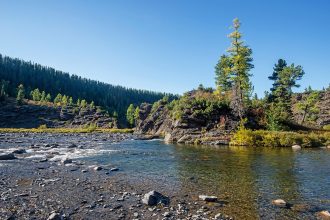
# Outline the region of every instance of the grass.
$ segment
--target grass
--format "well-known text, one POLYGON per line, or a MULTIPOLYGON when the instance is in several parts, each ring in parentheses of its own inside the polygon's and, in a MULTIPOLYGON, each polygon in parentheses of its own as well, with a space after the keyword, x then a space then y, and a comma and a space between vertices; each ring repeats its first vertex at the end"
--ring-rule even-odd
POLYGON ((330 132, 326 131, 320 132, 312 131, 314 132, 289 132, 257 130, 253 131, 253 130, 241 128, 237 131, 233 135, 230 142, 230 145, 237 146, 245 146, 268 147, 290 147, 296 144, 300 145, 303 147, 315 147, 326 146, 330 145, 330 132))
POLYGON ((93 133, 91 132, 100 133, 132 133, 134 129, 118 129, 110 128, 112 129, 98 128, 89 128, 91 127, 85 128, 46 128, 42 126, 43 127, 35 128, 0 128, 0 133, 93 133))

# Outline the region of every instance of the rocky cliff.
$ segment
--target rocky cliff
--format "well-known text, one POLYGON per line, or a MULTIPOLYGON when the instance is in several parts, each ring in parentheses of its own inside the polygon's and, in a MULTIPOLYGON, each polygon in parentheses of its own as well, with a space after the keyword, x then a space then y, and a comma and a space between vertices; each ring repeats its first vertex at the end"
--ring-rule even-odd
POLYGON ((99 109, 95 108, 80 108, 71 106, 61 107, 55 106, 49 103, 46 105, 42 105, 38 103, 31 101, 27 101, 21 105, 17 105, 16 100, 9 97, 6 101, 0 103, 0 127, 13 128, 35 128, 41 125, 45 125, 48 127, 65 127, 69 128, 82 127, 87 126, 91 124, 104 128, 112 128, 117 127, 117 123, 115 119, 107 116, 105 112, 99 109))
MULTIPOLYGON (((201 105, 195 105, 182 109, 182 113, 181 117, 177 119, 172 115, 174 112, 169 110, 169 106, 164 103, 160 102, 157 105, 153 105, 145 103, 140 106, 139 118, 136 125, 135 133, 159 136, 164 137, 166 142, 172 142, 190 144, 203 144, 214 145, 229 144, 229 134, 236 126, 238 122, 238 118, 232 115, 230 111, 226 107, 214 108, 206 115, 195 113, 206 109, 201 105)), ((195 94, 193 93, 188 94, 189 99, 194 99, 195 94)))
MULTIPOLYGON (((235 129, 239 122, 239 118, 235 116, 228 106, 219 104, 214 97, 212 91, 202 91, 194 90, 187 93, 175 103, 174 108, 171 103, 167 103, 161 100, 152 105, 145 103, 140 106, 139 118, 137 119, 135 133, 164 137, 166 142, 172 142, 190 144, 202 144, 215 145, 228 144, 230 140, 230 133, 235 129), (176 108, 179 108, 180 117, 176 117, 176 108)), ((298 126, 292 129, 300 129, 321 128, 325 125, 330 124, 330 91, 322 91, 320 95, 317 105, 319 109, 316 120, 309 125, 307 123, 303 126, 298 126)), ((265 115, 264 108, 258 107, 247 111, 246 116, 248 120, 246 125, 250 128, 255 129, 265 129, 265 115)), ((303 114, 293 107, 307 95, 302 93, 293 95, 292 107, 294 116, 293 120, 299 125, 303 114)))

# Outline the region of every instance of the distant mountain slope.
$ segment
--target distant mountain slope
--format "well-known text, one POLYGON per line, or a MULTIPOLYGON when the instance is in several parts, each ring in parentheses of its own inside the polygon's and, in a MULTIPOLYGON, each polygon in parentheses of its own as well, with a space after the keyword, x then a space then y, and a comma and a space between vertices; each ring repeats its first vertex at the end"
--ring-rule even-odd
POLYGON ((56 70, 50 67, 43 66, 39 64, 28 62, 18 59, 14 59, 0 54, 0 80, 2 79, 10 82, 9 89, 9 96, 16 96, 16 89, 19 84, 23 84, 27 90, 26 95, 33 89, 38 88, 51 94, 53 99, 59 92, 73 97, 76 101, 78 98, 85 99, 89 102, 94 101, 96 105, 103 106, 111 113, 117 112, 118 114, 119 121, 124 122, 125 120, 125 115, 128 105, 132 103, 137 106, 144 102, 152 103, 160 99, 165 95, 169 95, 171 99, 174 95, 162 93, 128 88, 117 86, 93 80, 88 79, 75 75, 56 70))
POLYGON ((105 112, 96 107, 94 108, 87 107, 83 108, 76 106, 67 106, 65 107, 57 106, 52 103, 40 103, 29 100, 25 100, 23 104, 18 105, 15 98, 7 98, 6 101, 0 102, 0 128, 36 128, 43 125, 49 128, 65 127, 66 128, 83 128, 91 126, 96 126, 102 128, 116 128, 117 124, 116 119, 108 116, 105 112))

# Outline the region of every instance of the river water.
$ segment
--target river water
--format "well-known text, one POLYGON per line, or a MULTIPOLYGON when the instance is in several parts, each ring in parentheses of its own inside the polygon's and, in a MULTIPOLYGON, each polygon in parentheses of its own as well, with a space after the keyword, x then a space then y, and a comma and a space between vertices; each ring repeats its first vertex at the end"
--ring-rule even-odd
POLYGON ((133 182, 149 182, 156 190, 197 200, 199 194, 213 195, 219 197, 222 212, 238 219, 315 219, 315 213, 321 210, 330 210, 330 149, 321 148, 315 149, 304 149, 295 151, 290 148, 233 147, 225 146, 215 147, 166 144, 161 140, 127 140, 116 142, 106 136, 96 134, 92 136, 88 134, 64 135, 31 135, 22 136, 5 134, 0 139, 0 149, 10 151, 18 145, 27 147, 33 144, 58 143, 58 148, 40 148, 28 150, 30 158, 43 157, 47 154, 57 152, 56 156, 68 157, 85 161, 87 163, 120 168, 118 174, 124 175, 127 180, 133 182), (271 201, 279 198, 283 199, 294 206, 290 208, 280 208, 272 205, 271 201), (83 144, 83 149, 67 149, 68 143, 83 144))
POLYGON ((195 195, 202 194, 208 194, 218 196, 224 205, 223 211, 241 219, 303 219, 315 218, 315 212, 326 209, 330 210, 330 149, 306 149, 295 151, 289 148, 259 148, 231 147, 227 146, 217 147, 189 146, 166 144, 160 140, 145 141, 135 140, 130 140, 107 146, 113 150, 105 154, 83 158, 92 162, 103 164, 112 164, 118 167, 132 179, 146 179, 152 181, 160 187, 195 195), (271 201, 278 198, 283 199, 294 206, 289 209, 278 208, 272 205, 271 201))

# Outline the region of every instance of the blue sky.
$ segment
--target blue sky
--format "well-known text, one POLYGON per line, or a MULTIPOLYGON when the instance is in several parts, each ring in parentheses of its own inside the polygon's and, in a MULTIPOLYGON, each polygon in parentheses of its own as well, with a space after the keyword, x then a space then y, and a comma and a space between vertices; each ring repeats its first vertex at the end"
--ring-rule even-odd
POLYGON ((273 64, 280 58, 286 59, 288 63, 303 65, 306 74, 301 81, 302 89, 309 85, 318 89, 329 86, 330 72, 328 66, 330 59, 330 12, 330 0, 276 0, 271 1, 259 0, 240 1, 212 0, 130 0, 105 1, 83 0, 58 0, 54 1, 34 0, 0 0, 0 54, 32 61, 85 77, 127 87, 175 93, 181 93, 202 84, 214 87, 214 67, 219 57, 226 52, 230 42, 226 36, 231 32, 229 28, 233 19, 237 17, 241 20, 244 39, 253 50, 254 65, 252 81, 256 92, 261 96, 272 84, 266 77, 272 73, 273 64))

